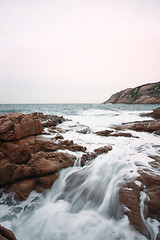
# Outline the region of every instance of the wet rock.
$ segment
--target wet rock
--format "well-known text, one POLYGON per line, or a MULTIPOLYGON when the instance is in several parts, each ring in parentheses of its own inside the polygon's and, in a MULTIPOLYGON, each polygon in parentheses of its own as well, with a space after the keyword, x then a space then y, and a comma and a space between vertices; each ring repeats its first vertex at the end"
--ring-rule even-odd
POLYGON ((149 197, 149 201, 147 202, 148 210, 148 216, 152 217, 150 218, 154 218, 158 219, 159 222, 160 220, 160 206, 159 202, 160 196, 160 175, 156 175, 155 173, 150 171, 148 172, 143 171, 139 171, 140 175, 137 179, 142 182, 142 183, 146 189, 145 190, 145 191, 149 197))
POLYGON ((20 201, 21 201, 25 200, 34 189, 35 185, 35 179, 27 179, 23 180, 19 182, 13 183, 6 191, 6 193, 14 193, 14 199, 20 201))
MULTIPOLYGON (((127 137, 131 138, 132 137, 136 137, 134 136, 130 133, 124 132, 119 132, 111 130, 103 130, 105 131, 100 131, 96 132, 97 135, 109 137, 127 137)), ((138 138, 137 136, 136 138, 138 138)))
POLYGON ((34 172, 34 176, 42 176, 48 174, 53 173, 63 168, 64 168, 75 165, 74 164, 74 162, 76 158, 72 155, 66 153, 56 152, 40 152, 36 154, 35 154, 31 160, 26 165, 31 167, 33 172, 34 172))
POLYGON ((14 199, 18 201, 22 201, 26 199, 27 199, 31 192, 35 190, 42 193, 45 193, 46 189, 51 188, 51 187, 54 183, 58 177, 58 174, 53 173, 42 177, 37 178, 33 178, 22 180, 23 181, 13 183, 13 184, 4 191, 7 193, 14 193, 14 199))
POLYGON ((9 114, 1 115, 0 118, 0 140, 3 141, 11 141, 20 139, 24 137, 34 135, 43 133, 42 132, 42 126, 39 120, 33 115, 35 114, 27 114, 15 113, 11 113, 9 114))
POLYGON ((109 136, 112 132, 113 134, 113 130, 103 130, 105 131, 99 131, 94 133, 101 136, 109 136))
POLYGON ((16 240, 16 238, 12 231, 0 225, 0 240, 16 240))
POLYGON ((99 155, 105 153, 109 153, 107 152, 112 150, 112 147, 110 146, 103 146, 105 147, 101 147, 94 150, 94 152, 90 153, 86 153, 82 155, 81 162, 81 166, 84 166, 87 161, 90 161, 94 159, 99 155))
MULTIPOLYGON (((151 239, 150 233, 148 228, 146 224, 141 215, 140 202, 140 191, 143 191, 146 195, 147 193, 148 198, 146 198, 144 203, 145 205, 143 214, 145 220, 149 217, 157 220, 160 221, 160 206, 159 202, 160 196, 160 175, 154 171, 147 169, 141 169, 143 170, 138 170, 139 175, 136 180, 140 181, 140 185, 135 184, 135 182, 129 182, 120 189, 119 196, 120 201, 126 208, 124 208, 125 214, 128 216, 131 226, 140 233, 144 235, 149 239, 151 239)), ((159 170, 159 160, 160 162, 159 156, 150 156, 151 158, 155 160, 156 161, 150 162, 150 165, 159 170)))
POLYGON ((128 182, 120 191, 119 196, 120 202, 122 202, 127 208, 127 210, 125 210, 125 214, 128 216, 131 226, 140 233, 143 234, 144 234, 144 225, 141 217, 140 206, 140 190, 138 186, 133 182, 128 182))
POLYGON ((130 138, 134 136, 130 133, 124 132, 116 132, 111 134, 108 136, 119 137, 129 137, 130 138))
POLYGON ((115 129, 120 130, 130 129, 131 130, 145 132, 152 132, 150 133, 157 131, 159 131, 160 129, 160 121, 158 120, 151 120, 149 121, 140 121, 136 122, 128 123, 123 124, 120 126, 115 127, 115 129))
POLYGON ((63 136, 59 134, 61 129, 54 127, 65 119, 63 117, 44 115, 41 113, 26 114, 16 113, 5 115, 1 115, 0 118, 0 187, 7 188, 7 192, 14 192, 16 200, 17 199, 23 200, 27 198, 32 190, 36 190, 44 193, 45 188, 51 187, 58 175, 57 171, 67 167, 73 166, 76 158, 72 154, 57 152, 57 150, 65 150, 67 149, 74 152, 79 151, 85 152, 87 148, 76 144, 72 141, 67 140, 63 140, 63 136), (49 139, 39 136, 34 136, 42 133, 42 125, 40 121, 42 122, 44 126, 50 126, 50 129, 54 129, 57 134, 54 139, 49 139))
POLYGON ((160 119, 160 108, 157 108, 155 109, 150 113, 141 114, 142 117, 151 117, 155 119, 160 119))
POLYGON ((42 113, 34 113, 34 116, 40 120, 42 124, 43 127, 54 127, 59 124, 65 121, 66 120, 63 116, 51 115, 45 115, 42 113))
POLYGON ((94 150, 95 153, 99 155, 105 153, 109 153, 107 152, 112 150, 112 147, 110 146, 103 146, 105 147, 101 147, 94 150))

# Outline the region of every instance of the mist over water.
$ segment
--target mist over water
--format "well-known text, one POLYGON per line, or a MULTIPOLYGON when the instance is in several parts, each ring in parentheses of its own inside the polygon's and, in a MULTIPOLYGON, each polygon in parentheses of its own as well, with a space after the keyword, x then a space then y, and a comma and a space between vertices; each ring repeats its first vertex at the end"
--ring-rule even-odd
MULTIPOLYGON (((94 132, 101 130, 109 129, 116 125, 127 122, 150 119, 148 118, 140 118, 139 113, 150 111, 159 106, 155 105, 115 105, 109 104, 105 105, 91 104, 58 104, 38 105, 0 105, 0 110, 1 114, 13 111, 17 111, 25 113, 34 112, 42 112, 45 114, 52 114, 61 115, 73 121, 66 121, 58 126, 67 131, 62 134, 65 139, 73 140, 76 143, 87 147, 87 151, 90 152, 97 148, 105 146, 112 146, 112 151, 100 155, 83 167, 79 166, 82 153, 79 152, 73 153, 65 149, 65 151, 75 155, 77 159, 74 166, 60 171, 60 176, 50 190, 43 196, 33 191, 28 199, 20 203, 14 202, 11 204, 6 195, 2 195, 0 199, 0 224, 13 230, 18 240, 75 240, 102 240, 147 239, 132 229, 129 224, 128 218, 124 214, 125 207, 119 203, 119 190, 128 180, 135 179, 138 175, 137 169, 152 169, 148 163, 152 160, 147 155, 159 155, 160 147, 159 140, 159 136, 152 134, 141 132, 127 131, 140 138, 108 137, 97 136, 94 132), (80 133, 83 129, 87 129, 87 134, 80 133)), ((153 240, 158 232, 159 222, 148 218, 146 222, 153 240)), ((141 197, 141 206, 143 215, 144 201, 145 197, 142 192, 141 197)), ((135 184, 140 184, 137 180, 135 184)))

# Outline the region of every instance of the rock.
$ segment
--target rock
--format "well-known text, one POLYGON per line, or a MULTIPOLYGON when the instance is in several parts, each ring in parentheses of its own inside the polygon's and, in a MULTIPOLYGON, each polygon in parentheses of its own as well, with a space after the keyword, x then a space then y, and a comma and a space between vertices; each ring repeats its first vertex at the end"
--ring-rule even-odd
POLYGON ((23 180, 19 182, 13 183, 6 191, 6 193, 14 193, 14 199, 20 201, 21 201, 25 200, 34 189, 35 185, 35 179, 27 179, 23 180))
POLYGON ((101 147, 94 150, 95 153, 99 155, 105 153, 109 153, 107 152, 112 150, 112 147, 110 146, 103 146, 105 147, 101 147))
POLYGON ((30 194, 33 190, 44 193, 45 192, 47 188, 51 188, 51 187, 56 180, 58 176, 58 174, 48 174, 50 175, 43 176, 43 177, 27 179, 23 180, 22 181, 13 183, 10 187, 6 189, 6 193, 14 193, 14 199, 18 201, 22 201, 26 199, 30 194))
MULTIPOLYGON (((136 137, 134 136, 130 133, 124 132, 115 132, 112 130, 103 130, 105 131, 100 131, 96 132, 97 135, 109 137, 130 137, 128 138, 132 137, 136 137)), ((138 138, 137 136, 136 138, 138 138)))
POLYGON ((140 191, 138 186, 133 182, 130 182, 121 188, 119 195, 120 202, 121 202, 128 208, 125 210, 125 214, 128 216, 131 226, 141 234, 144 234, 144 225, 141 217, 140 206, 140 191))
POLYGON ((36 190, 38 185, 38 187, 47 188, 51 188, 51 187, 58 177, 58 174, 52 174, 48 175, 45 176, 41 177, 40 177, 36 179, 36 190))
POLYGON ((44 192, 46 188, 50 188, 57 178, 58 176, 58 171, 67 167, 73 166, 76 158, 71 154, 61 152, 57 152, 57 150, 65 150, 67 149, 74 152, 79 151, 85 152, 87 148, 76 144, 72 141, 67 140, 63 140, 63 136, 59 134, 62 130, 54 126, 64 121, 63 117, 44 115, 41 113, 24 114, 18 113, 13 113, 0 116, 0 187, 5 189, 8 193, 13 192, 16 200, 25 200, 33 190, 44 192), (42 133, 42 124, 52 129, 57 133, 56 137, 52 139, 48 139, 40 136, 35 136, 42 133))
POLYGON ((142 117, 151 117, 155 119, 160 119, 160 108, 156 108, 158 109, 155 109, 150 113, 141 114, 142 117))
POLYGON ((66 120, 66 119, 62 117, 64 116, 50 115, 45 115, 42 113, 34 113, 34 116, 40 120, 42 124, 43 127, 54 127, 59 124, 66 120))
POLYGON ((86 153, 82 155, 81 162, 81 166, 84 166, 86 162, 86 161, 90 161, 94 159, 99 155, 105 153, 109 153, 107 152, 112 150, 112 147, 110 146, 103 146, 105 147, 101 147, 94 150, 94 152, 90 153, 86 153))
POLYGON ((151 120, 147 121, 140 121, 128 123, 125 123, 120 126, 115 127, 115 129, 120 130, 130 129, 130 130, 146 132, 151 132, 151 133, 155 131, 159 131, 160 129, 160 121, 158 120, 151 120))
POLYGON ((4 227, 0 225, 0 240, 16 240, 16 238, 12 231, 7 229, 7 228, 4 227))
POLYGON ((20 139, 24 137, 34 135, 41 134, 42 132, 42 126, 40 122, 37 118, 35 118, 34 114, 27 114, 15 113, 11 113, 9 114, 1 115, 0 118, 0 140, 3 141, 11 141, 20 139))
MULTIPOLYGON (((129 182, 124 185, 121 189, 119 195, 120 202, 125 206, 124 210, 126 215, 128 216, 131 226, 133 226, 135 230, 144 235, 148 238, 146 239, 151 239, 150 230, 146 225, 141 215, 140 206, 140 191, 142 191, 147 194, 148 198, 144 201, 145 206, 143 214, 145 219, 149 217, 157 220, 160 221, 160 206, 159 202, 160 196, 160 176, 157 171, 157 175, 154 171, 147 169, 141 169, 143 170, 138 170, 139 175, 136 180, 140 181, 142 185, 138 185, 134 183, 136 182, 129 182)), ((149 156, 156 161, 150 162, 150 166, 151 165, 158 170, 159 170, 159 163, 160 159, 159 156, 149 156)), ((158 235, 157 238, 155 239, 158 239, 158 235)))
POLYGON ((111 96, 107 101, 103 102, 104 104, 107 103, 120 104, 118 103, 135 104, 160 104, 160 82, 155 82, 157 83, 151 83, 139 86, 135 88, 129 88, 116 93, 111 96))
POLYGON ((105 131, 100 131, 94 133, 101 136, 108 136, 114 131, 112 130, 103 130, 105 131))
POLYGON ((116 132, 111 134, 108 136, 117 137, 129 137, 130 138, 134 136, 130 133, 124 132, 116 132))
POLYGON ((63 168, 64 168, 75 165, 74 164, 74 162, 76 158, 72 155, 66 153, 56 152, 40 152, 36 154, 35 154, 33 158, 27 163, 28 164, 26 165, 31 167, 33 172, 34 172, 34 176, 43 176, 47 174, 53 173, 63 168))

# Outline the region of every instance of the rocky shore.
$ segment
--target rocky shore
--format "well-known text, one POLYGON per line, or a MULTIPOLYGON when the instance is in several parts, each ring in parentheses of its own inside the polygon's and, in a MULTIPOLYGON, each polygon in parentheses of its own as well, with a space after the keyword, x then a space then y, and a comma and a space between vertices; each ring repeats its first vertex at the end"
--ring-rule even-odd
MULTIPOLYGON (((75 152, 82 152, 81 165, 84 166, 86 161, 90 161, 95 158, 100 154, 106 153, 112 150, 112 146, 106 146, 96 149, 91 153, 83 146, 75 144, 73 141, 65 139, 62 137, 63 130, 57 125, 68 120, 54 115, 44 115, 41 113, 23 114, 19 113, 11 113, 0 116, 0 189, 9 194, 10 198, 14 198, 18 201, 22 201, 26 199, 33 190, 43 193, 52 186, 58 177, 60 170, 67 167, 72 167, 76 161, 75 152), (48 138, 47 135, 50 135, 55 132, 54 138, 52 137, 48 138), (63 150, 70 150, 67 153, 63 150)), ((144 169, 139 171, 139 176, 136 180, 128 182, 121 189, 119 195, 120 203, 126 206, 125 214, 128 216, 131 226, 136 230, 149 238, 151 237, 151 233, 148 231, 143 218, 142 218, 140 202, 142 192, 148 196, 145 201, 146 207, 144 210, 146 219, 149 217, 160 221, 160 207, 159 203, 160 195, 160 178, 159 171, 160 157, 158 156, 148 156, 151 160, 151 166, 157 170, 157 175, 154 173, 144 169), (139 181, 138 185, 134 182, 139 181)), ((145 131, 154 134, 160 135, 160 109, 156 109, 151 113, 145 116, 151 116, 153 120, 142 121, 122 124, 121 126, 115 127, 111 130, 105 129, 107 130, 97 132, 94 134, 107 137, 138 137, 123 130, 145 131)), ((0 239, 11 239, 15 240, 15 236, 5 235, 8 230, 0 226, 0 239)))
POLYGON ((118 103, 131 104, 160 104, 160 82, 156 82, 158 83, 152 83, 139 86, 135 88, 129 88, 116 93, 111 96, 107 101, 103 102, 104 104, 107 103, 120 104, 118 103))

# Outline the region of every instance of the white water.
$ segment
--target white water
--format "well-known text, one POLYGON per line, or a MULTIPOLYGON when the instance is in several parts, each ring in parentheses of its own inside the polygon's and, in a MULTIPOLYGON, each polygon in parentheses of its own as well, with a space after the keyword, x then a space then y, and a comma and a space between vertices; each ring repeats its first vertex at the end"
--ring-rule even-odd
MULTIPOLYGON (((147 155, 158 155, 160 148, 160 137, 153 134, 130 131, 134 136, 139 136, 139 138, 109 137, 102 137, 94 134, 95 131, 104 130, 118 124, 125 122, 140 120, 145 120, 138 115, 142 111, 137 108, 134 111, 117 109, 113 110, 92 108, 86 109, 78 109, 77 114, 67 114, 67 118, 73 119, 58 126, 69 131, 63 134, 65 139, 75 140, 74 142, 87 147, 87 151, 90 152, 99 147, 109 145, 113 147, 112 151, 98 156, 95 160, 86 164, 83 168, 78 165, 82 153, 74 153, 78 159, 74 167, 62 170, 57 181, 44 197, 34 191, 27 200, 21 203, 10 204, 5 194, 0 198, 0 223, 5 226, 13 230, 18 240, 71 240, 75 239, 80 240, 89 240, 142 239, 147 239, 135 231, 130 227, 128 219, 123 213, 124 206, 120 206, 119 201, 118 194, 120 187, 124 185, 127 180, 136 178, 138 175, 137 170, 141 168, 146 168, 150 169, 152 167, 148 164, 151 159, 147 155), (83 134, 76 132, 88 128, 88 134, 83 134)), ((145 220, 153 240, 156 239, 160 223, 155 220, 149 219, 145 220)), ((142 192, 141 197, 141 210, 143 215, 144 201, 144 195, 142 192)), ((141 184, 137 180, 136 184, 141 184)))

